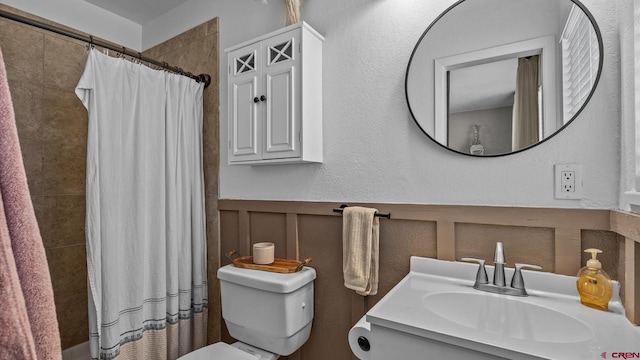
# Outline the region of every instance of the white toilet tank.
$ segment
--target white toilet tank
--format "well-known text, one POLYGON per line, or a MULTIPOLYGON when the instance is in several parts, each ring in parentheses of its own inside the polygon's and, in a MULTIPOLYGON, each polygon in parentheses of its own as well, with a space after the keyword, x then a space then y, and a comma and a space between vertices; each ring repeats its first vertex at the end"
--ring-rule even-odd
POLYGON ((222 304, 222 314, 231 336, 240 341, 276 354, 286 356, 291 354, 303 345, 309 337, 314 313, 313 300, 314 295, 313 282, 317 275, 313 268, 305 267, 300 271, 294 273, 286 274, 240 268, 230 265, 219 268, 217 275, 220 280, 222 304))

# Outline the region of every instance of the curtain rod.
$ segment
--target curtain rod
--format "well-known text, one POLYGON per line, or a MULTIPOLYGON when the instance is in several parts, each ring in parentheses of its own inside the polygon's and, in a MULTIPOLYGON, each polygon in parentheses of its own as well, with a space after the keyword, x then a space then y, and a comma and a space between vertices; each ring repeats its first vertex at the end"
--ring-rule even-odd
POLYGON ((88 43, 92 46, 97 46, 115 51, 115 52, 135 58, 141 61, 149 63, 168 70, 191 78, 197 81, 205 83, 205 88, 209 86, 211 82, 211 76, 208 74, 203 74, 195 75, 180 68, 171 66, 165 62, 161 62, 145 57, 139 52, 132 51, 123 46, 119 47, 93 38, 93 36, 85 36, 34 20, 18 15, 0 9, 0 17, 5 18, 52 32, 88 43))

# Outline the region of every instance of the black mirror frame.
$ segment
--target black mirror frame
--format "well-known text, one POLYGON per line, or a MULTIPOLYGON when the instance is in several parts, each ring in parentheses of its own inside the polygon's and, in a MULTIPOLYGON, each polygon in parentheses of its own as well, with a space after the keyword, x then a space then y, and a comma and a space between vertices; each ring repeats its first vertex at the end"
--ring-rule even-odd
POLYGON ((583 11, 588 18, 594 29, 598 41, 599 53, 599 57, 598 72, 592 88, 584 103, 571 119, 549 136, 538 142, 529 146, 511 152, 498 154, 484 155, 474 155, 449 148, 444 144, 437 141, 425 131, 418 121, 411 107, 408 94, 408 80, 409 72, 413 59, 418 47, 430 29, 444 16, 458 5, 469 0, 458 0, 439 15, 432 22, 419 38, 412 52, 408 62, 405 74, 405 98, 412 118, 418 127, 430 140, 449 151, 459 154, 476 158, 489 158, 506 156, 516 154, 535 147, 549 140, 562 131, 576 119, 590 101, 599 83, 603 68, 604 54, 602 35, 595 19, 589 10, 578 0, 570 0, 583 11))

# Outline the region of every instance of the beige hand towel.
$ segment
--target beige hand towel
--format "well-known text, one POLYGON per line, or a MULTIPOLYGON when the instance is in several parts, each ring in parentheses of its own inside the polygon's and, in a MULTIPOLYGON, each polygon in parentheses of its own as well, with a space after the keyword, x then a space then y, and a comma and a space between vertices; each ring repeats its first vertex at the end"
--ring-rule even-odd
POLYGON ((360 207, 344 207, 343 216, 343 271, 345 287, 355 290, 357 294, 365 296, 377 294, 378 283, 379 237, 379 219, 375 217, 376 209, 360 207))

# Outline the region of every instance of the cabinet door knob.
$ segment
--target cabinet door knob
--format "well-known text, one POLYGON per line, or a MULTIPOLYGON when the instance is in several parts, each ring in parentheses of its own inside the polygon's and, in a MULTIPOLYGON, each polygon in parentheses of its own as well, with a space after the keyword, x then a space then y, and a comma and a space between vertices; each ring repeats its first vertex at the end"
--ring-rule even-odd
POLYGON ((261 100, 257 97, 254 97, 253 101, 255 102, 253 103, 257 103, 261 100))
POLYGON ((260 100, 262 101, 266 101, 266 96, 265 95, 261 95, 260 100))

